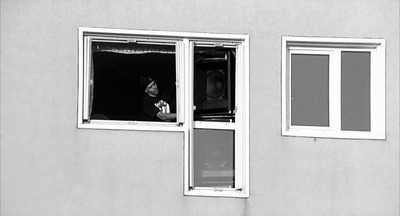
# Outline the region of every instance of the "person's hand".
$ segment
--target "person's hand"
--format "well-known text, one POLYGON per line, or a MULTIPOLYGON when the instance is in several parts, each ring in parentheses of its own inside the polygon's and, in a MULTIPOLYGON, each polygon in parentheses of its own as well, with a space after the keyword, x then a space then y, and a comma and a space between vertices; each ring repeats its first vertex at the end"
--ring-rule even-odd
POLYGON ((170 113, 170 107, 168 103, 166 101, 165 103, 165 107, 164 105, 165 111, 164 113, 170 113))
POLYGON ((166 101, 160 100, 159 102, 154 104, 158 109, 162 111, 162 113, 170 113, 170 107, 168 103, 166 101))

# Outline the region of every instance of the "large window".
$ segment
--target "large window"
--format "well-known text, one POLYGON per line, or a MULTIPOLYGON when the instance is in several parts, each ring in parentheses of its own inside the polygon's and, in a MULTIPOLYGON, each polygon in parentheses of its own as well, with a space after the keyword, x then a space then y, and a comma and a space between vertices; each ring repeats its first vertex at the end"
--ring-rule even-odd
POLYGON ((156 37, 151 35, 129 34, 125 32, 111 31, 97 29, 89 30, 81 27, 79 45, 80 62, 79 71, 79 94, 78 127, 83 128, 140 129, 146 129, 177 130, 177 126, 183 122, 183 105, 181 89, 177 84, 183 75, 181 58, 182 41, 172 37, 156 37), (151 102, 164 101, 168 99, 169 113, 176 113, 176 117, 164 121, 156 116, 157 110, 164 112, 161 106, 145 107, 151 102), (145 82, 146 86, 142 83, 145 77, 155 82, 160 94, 145 104, 145 100, 149 98, 146 89, 150 82, 145 82))
POLYGON ((292 136, 374 139, 385 139, 385 50, 384 40, 378 39, 352 39, 296 37, 283 37, 282 44, 282 134, 292 136))
POLYGON ((78 110, 78 128, 140 130, 176 131, 185 133, 185 160, 184 195, 239 197, 249 197, 248 150, 248 121, 249 113, 248 84, 249 80, 248 57, 248 35, 191 33, 87 28, 79 28, 79 87, 78 110))

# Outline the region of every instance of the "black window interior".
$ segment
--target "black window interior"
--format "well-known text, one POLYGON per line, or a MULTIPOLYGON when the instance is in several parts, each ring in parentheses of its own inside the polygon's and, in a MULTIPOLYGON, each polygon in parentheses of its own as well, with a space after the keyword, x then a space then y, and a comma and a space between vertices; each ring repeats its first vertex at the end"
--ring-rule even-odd
MULTIPOLYGON (((144 91, 139 84, 141 76, 149 76, 155 79, 159 88, 163 91, 170 93, 176 99, 176 93, 175 80, 176 76, 175 53, 162 53, 152 52, 127 54, 110 51, 102 51, 100 52, 93 52, 93 66, 94 80, 93 97, 91 115, 91 119, 128 120, 146 120, 146 116, 142 113, 140 105, 141 99, 144 95, 144 91)), ((114 46, 111 42, 109 45, 114 46)))
POLYGON ((195 47, 194 62, 194 104, 196 108, 194 112, 195 120, 204 121, 219 121, 226 122, 235 120, 235 67, 236 53, 234 48, 202 47, 195 47))

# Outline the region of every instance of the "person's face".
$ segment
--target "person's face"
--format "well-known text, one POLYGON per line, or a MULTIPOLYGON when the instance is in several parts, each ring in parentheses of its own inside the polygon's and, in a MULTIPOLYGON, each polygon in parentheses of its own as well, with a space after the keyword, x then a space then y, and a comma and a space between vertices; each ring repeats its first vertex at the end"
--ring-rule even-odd
POLYGON ((150 82, 152 83, 148 83, 150 84, 146 87, 145 92, 152 96, 157 96, 159 94, 159 90, 156 83, 155 82, 155 81, 150 82))

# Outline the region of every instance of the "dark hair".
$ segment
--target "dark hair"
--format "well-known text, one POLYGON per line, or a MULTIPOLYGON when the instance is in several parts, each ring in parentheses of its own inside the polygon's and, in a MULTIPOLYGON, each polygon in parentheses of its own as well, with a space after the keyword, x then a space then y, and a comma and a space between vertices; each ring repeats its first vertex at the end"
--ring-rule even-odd
POLYGON ((146 76, 142 76, 140 79, 140 85, 143 89, 147 89, 146 88, 152 81, 155 81, 150 77, 146 76))

